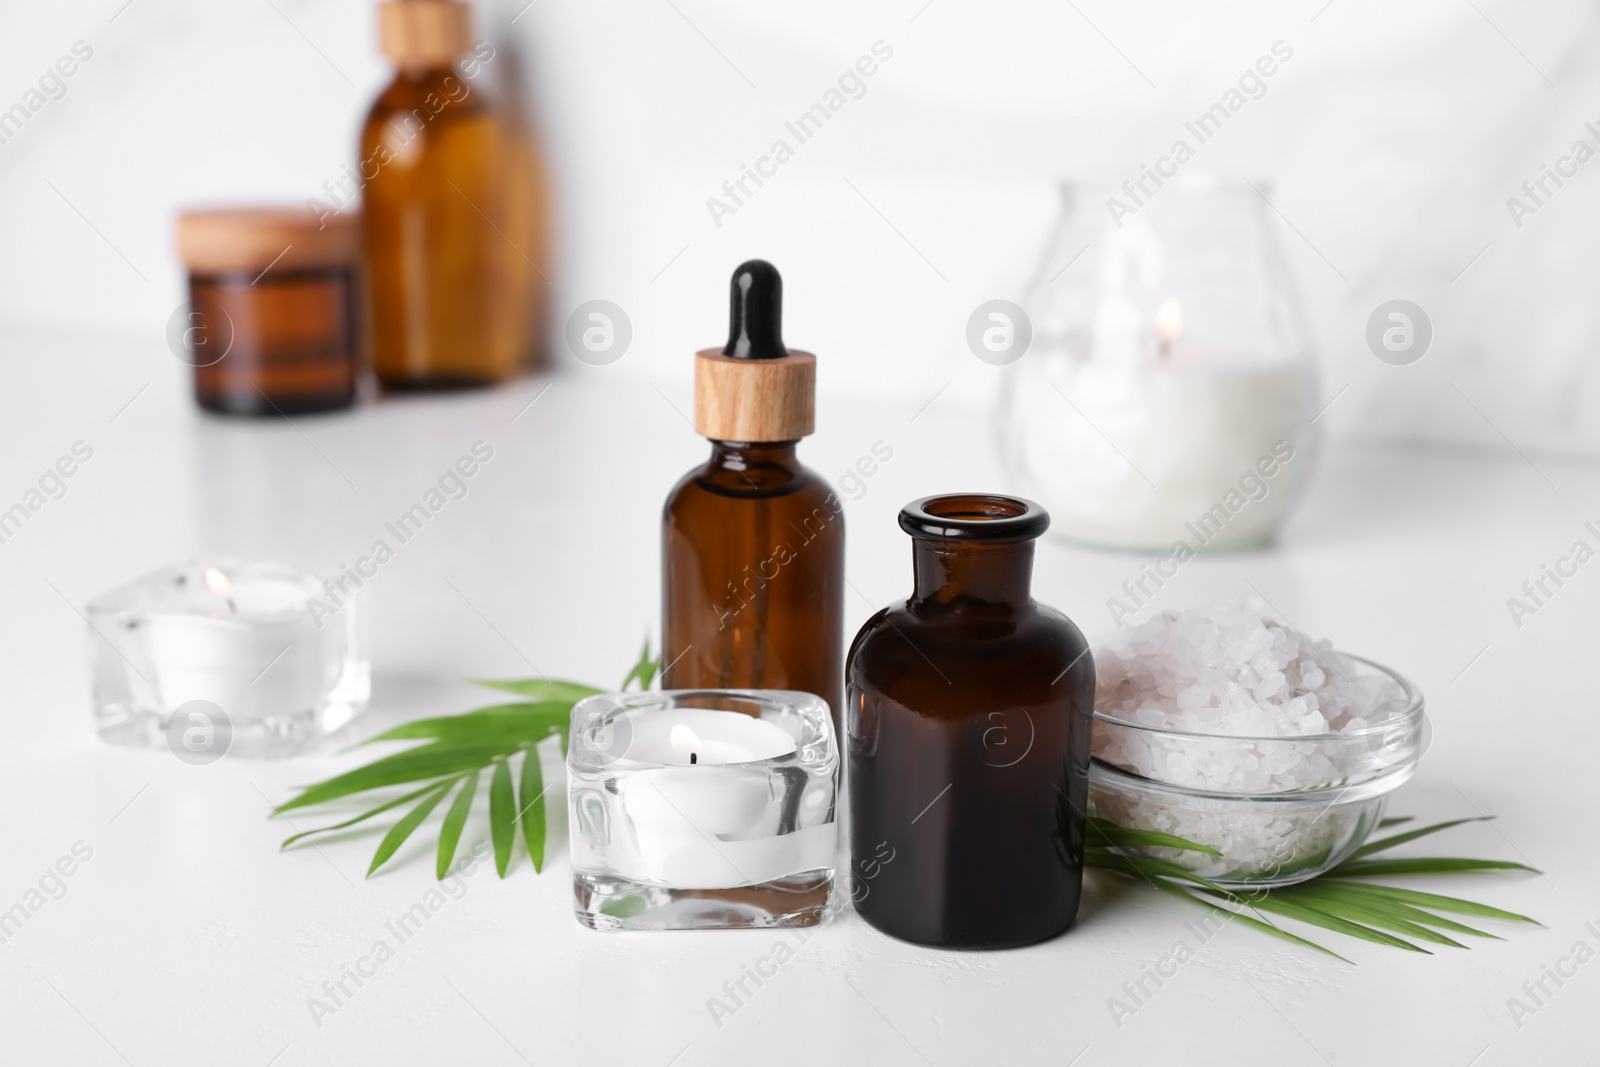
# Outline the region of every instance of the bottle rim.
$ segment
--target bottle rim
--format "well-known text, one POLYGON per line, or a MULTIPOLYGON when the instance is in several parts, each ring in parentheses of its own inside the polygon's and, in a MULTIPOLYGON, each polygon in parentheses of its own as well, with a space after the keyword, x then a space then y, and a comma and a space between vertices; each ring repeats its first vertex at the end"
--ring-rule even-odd
POLYGON ((1035 540, 1047 530, 1050 522, 1048 512, 1039 504, 1024 497, 984 493, 948 493, 919 498, 906 505, 899 514, 899 526, 914 538, 950 542, 996 544, 1035 540))

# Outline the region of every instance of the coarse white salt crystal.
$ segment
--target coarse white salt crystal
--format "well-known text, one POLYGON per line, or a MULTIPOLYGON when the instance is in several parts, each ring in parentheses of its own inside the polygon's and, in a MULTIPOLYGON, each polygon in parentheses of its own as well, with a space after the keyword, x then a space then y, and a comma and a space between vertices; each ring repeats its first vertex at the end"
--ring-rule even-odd
MULTIPOLYGON (((1264 602, 1248 599, 1201 609, 1167 612, 1114 635, 1096 651, 1096 711, 1102 716, 1158 729, 1208 736, 1204 741, 1094 723, 1094 754, 1100 760, 1146 779, 1222 794, 1280 793, 1326 788, 1361 772, 1366 749, 1328 736, 1366 728, 1379 708, 1393 707, 1406 696, 1398 681, 1335 652, 1329 642, 1315 640, 1268 617, 1264 602), (1305 742, 1250 741, 1304 738, 1305 742)), ((1308 856, 1331 847, 1354 828, 1340 810, 1229 815, 1226 802, 1096 789, 1098 813, 1122 825, 1169 832, 1216 847, 1225 854, 1219 860, 1173 851, 1169 858, 1209 876, 1222 877, 1283 862, 1285 855, 1308 856)))
POLYGON ((1318 642, 1266 616, 1262 601, 1247 599, 1202 609, 1167 611, 1137 627, 1118 632, 1094 653, 1097 678, 1096 710, 1107 716, 1191 733, 1278 737, 1341 732, 1383 702, 1404 696, 1393 679, 1361 669, 1323 640, 1318 642))

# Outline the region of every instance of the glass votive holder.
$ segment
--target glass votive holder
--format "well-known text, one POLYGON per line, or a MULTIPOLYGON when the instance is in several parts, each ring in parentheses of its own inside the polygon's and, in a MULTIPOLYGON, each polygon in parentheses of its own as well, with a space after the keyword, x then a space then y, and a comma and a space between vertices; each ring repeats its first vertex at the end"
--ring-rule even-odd
POLYGON ((568 756, 569 822, 576 918, 596 930, 660 930, 814 926, 827 919, 835 864, 838 751, 828 708, 819 697, 798 691, 722 689, 605 694, 586 698, 573 707, 568 756))
POLYGON ((251 758, 287 757, 346 724, 365 709, 370 693, 370 666, 358 646, 354 603, 312 575, 277 563, 216 561, 161 569, 101 596, 88 605, 92 695, 98 733, 109 743, 167 749, 187 762, 204 765, 229 754, 251 758))

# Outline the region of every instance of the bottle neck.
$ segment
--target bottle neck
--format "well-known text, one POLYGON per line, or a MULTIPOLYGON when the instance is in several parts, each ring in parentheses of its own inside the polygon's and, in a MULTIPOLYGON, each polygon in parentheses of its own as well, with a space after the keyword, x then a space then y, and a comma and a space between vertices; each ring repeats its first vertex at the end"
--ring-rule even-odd
POLYGON ((1018 607, 1027 603, 1031 596, 1031 578, 1034 550, 1033 541, 995 544, 959 543, 917 538, 912 542, 915 586, 911 608, 959 608, 990 605, 1018 607))
POLYGON ((749 443, 711 440, 712 453, 709 462, 710 469, 734 472, 754 472, 776 468, 799 471, 800 467, 797 455, 797 441, 749 443))
POLYGON ((712 440, 709 460, 697 477, 701 484, 717 492, 737 496, 761 496, 780 495, 797 490, 810 476, 797 458, 796 441, 751 443, 712 440))

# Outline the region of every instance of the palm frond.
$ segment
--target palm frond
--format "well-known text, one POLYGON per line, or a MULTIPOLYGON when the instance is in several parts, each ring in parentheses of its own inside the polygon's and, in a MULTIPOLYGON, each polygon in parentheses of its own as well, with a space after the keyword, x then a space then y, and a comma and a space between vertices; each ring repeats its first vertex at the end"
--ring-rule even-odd
MULTIPOLYGON (((362 742, 421 742, 306 788, 278 807, 273 814, 320 806, 350 797, 391 791, 397 785, 416 786, 409 792, 385 799, 358 815, 330 825, 296 833, 283 842, 283 848, 311 835, 348 828, 414 801, 418 802, 385 833, 368 868, 369 877, 381 868, 460 783, 461 787, 444 815, 436 855, 436 877, 443 881, 451 868, 465 824, 478 795, 480 777, 487 772, 491 834, 497 870, 502 878, 510 867, 517 824, 536 871, 543 870, 546 835, 546 808, 536 746, 546 737, 559 736, 565 752, 573 707, 579 700, 604 691, 582 683, 542 678, 474 683, 525 697, 521 702, 491 705, 462 714, 414 720, 362 742), (520 759, 521 805, 517 803, 511 768, 512 759, 520 759)), ((648 639, 639 657, 623 679, 622 690, 636 683, 641 690, 647 690, 660 672, 660 658, 652 658, 648 639)))
MULTIPOLYGON (((1084 864, 1180 897, 1211 910, 1221 905, 1239 923, 1349 962, 1323 945, 1279 927, 1267 914, 1383 946, 1429 955, 1426 944, 1465 949, 1469 947, 1449 934, 1500 940, 1498 936, 1447 918, 1441 912, 1507 922, 1538 923, 1527 916, 1462 899, 1365 881, 1367 877, 1406 874, 1451 874, 1506 870, 1534 871, 1526 865, 1507 861, 1449 857, 1367 858, 1372 855, 1466 823, 1481 821, 1481 817, 1451 820, 1368 842, 1331 870, 1300 883, 1270 889, 1250 890, 1225 888, 1172 861, 1149 856, 1142 849, 1159 847, 1216 855, 1215 849, 1174 835, 1124 827, 1090 815, 1084 864)), ((1406 817, 1382 820, 1381 829, 1411 821, 1406 817)))

